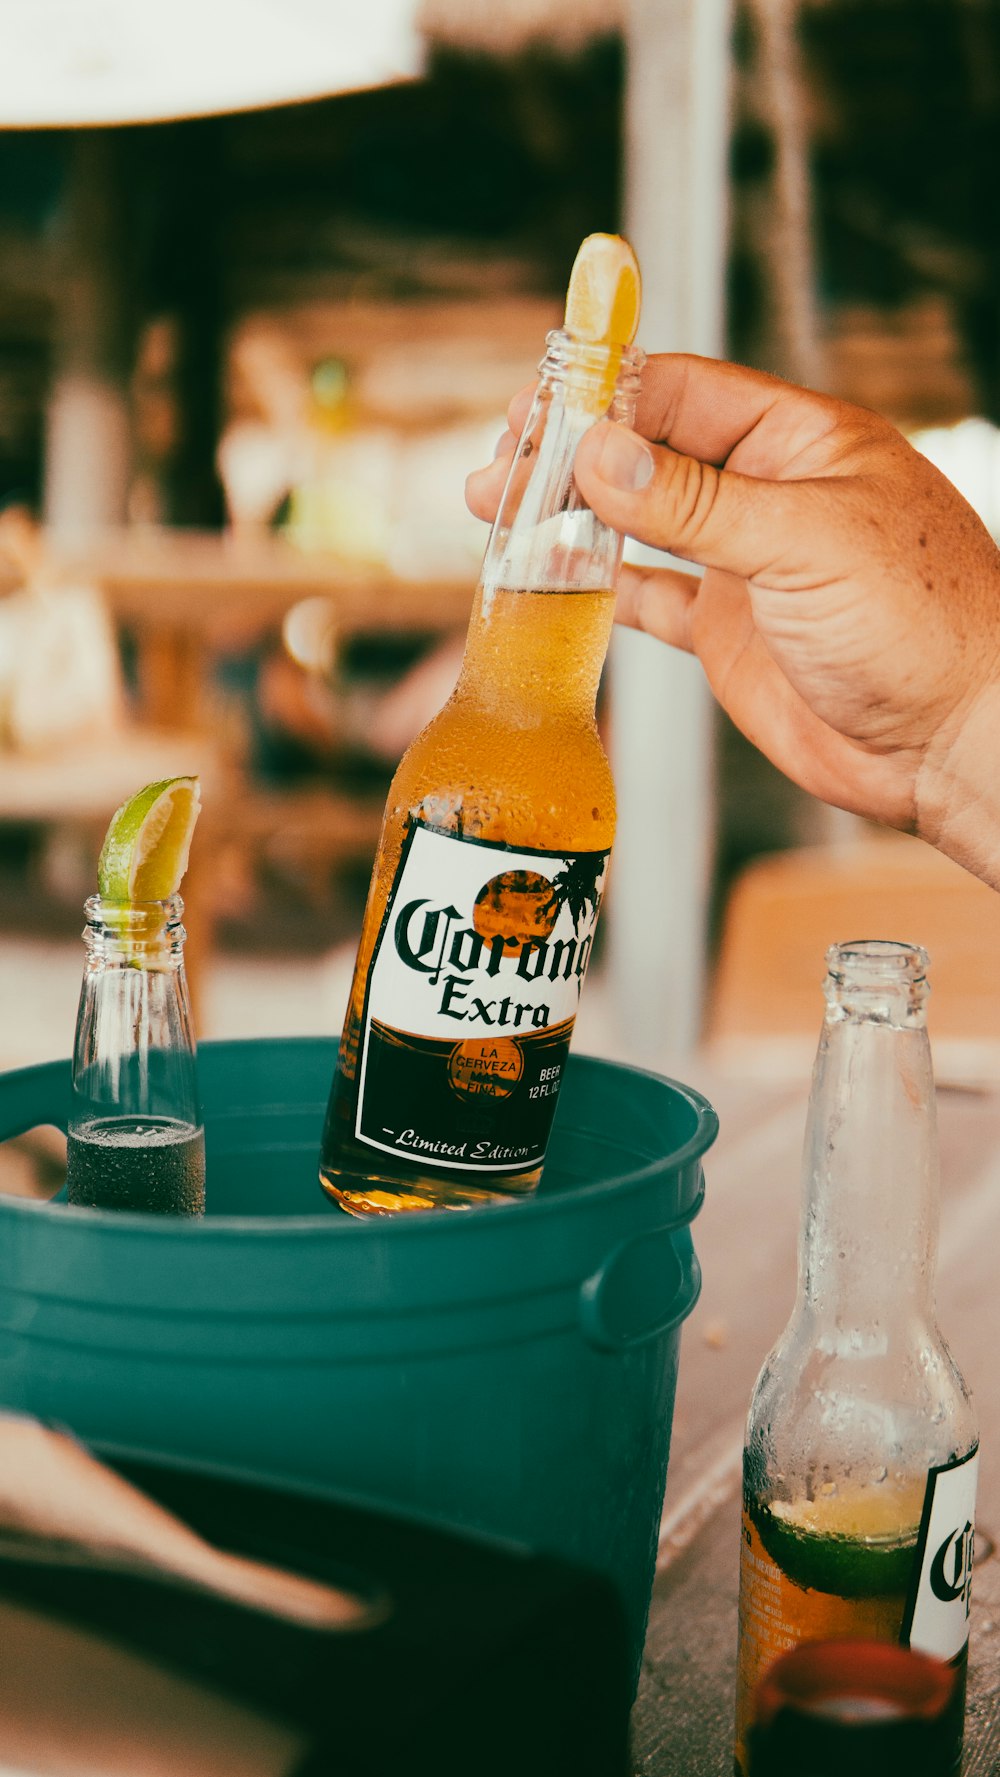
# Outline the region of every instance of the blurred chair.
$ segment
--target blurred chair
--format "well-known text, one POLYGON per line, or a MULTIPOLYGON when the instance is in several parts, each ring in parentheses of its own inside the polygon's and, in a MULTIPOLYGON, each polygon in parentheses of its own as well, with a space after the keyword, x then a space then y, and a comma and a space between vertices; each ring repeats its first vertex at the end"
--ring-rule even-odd
POLYGON ((818 1038, 823 1009, 824 954, 830 944, 860 938, 887 938, 919 943, 929 952, 931 994, 928 1019, 938 1079, 944 1083, 972 1086, 1000 1083, 1000 895, 922 842, 898 834, 862 838, 845 846, 798 850, 767 857, 750 865, 735 882, 726 907, 709 1011, 705 1043, 714 1062, 734 1072, 770 1077, 808 1073, 818 1038))

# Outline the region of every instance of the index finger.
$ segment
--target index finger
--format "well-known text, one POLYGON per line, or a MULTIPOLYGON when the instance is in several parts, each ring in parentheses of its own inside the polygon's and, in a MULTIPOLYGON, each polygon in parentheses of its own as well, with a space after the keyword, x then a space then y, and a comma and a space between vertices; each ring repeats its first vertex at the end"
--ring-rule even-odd
POLYGON ((519 438, 529 413, 538 385, 536 381, 519 389, 512 399, 507 410, 508 425, 515 438, 519 438))

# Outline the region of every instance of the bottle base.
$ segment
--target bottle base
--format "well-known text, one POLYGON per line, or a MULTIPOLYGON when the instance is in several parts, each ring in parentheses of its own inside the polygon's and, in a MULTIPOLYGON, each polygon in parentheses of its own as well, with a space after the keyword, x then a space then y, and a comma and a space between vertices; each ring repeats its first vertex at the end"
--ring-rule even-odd
POLYGON ((409 1178, 393 1178, 378 1174, 360 1175, 355 1172, 339 1172, 324 1168, 319 1175, 323 1191, 346 1212, 359 1218, 440 1211, 459 1211, 480 1206, 515 1202, 533 1193, 541 1175, 540 1168, 500 1187, 426 1175, 409 1178))

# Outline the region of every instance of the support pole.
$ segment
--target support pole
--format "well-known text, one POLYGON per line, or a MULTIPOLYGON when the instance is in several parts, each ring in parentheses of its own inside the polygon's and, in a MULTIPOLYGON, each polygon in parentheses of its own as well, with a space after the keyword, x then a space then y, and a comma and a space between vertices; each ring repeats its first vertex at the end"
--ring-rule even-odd
MULTIPOLYGON (((609 977, 618 1052, 640 1064, 669 1068, 689 1054, 700 1033, 705 984, 709 884, 714 841, 713 706, 698 663, 645 636, 618 631, 612 649, 610 674, 612 751, 619 796, 619 826, 608 915, 609 977)), ((647 351, 680 350, 715 356, 723 354, 728 169, 731 0, 630 0, 626 110, 626 227, 642 266, 644 293, 641 340, 647 351)), ((664 559, 630 544, 630 559, 664 559)))
POLYGON ((76 541, 103 527, 119 524, 126 518, 131 462, 131 435, 128 396, 129 343, 127 255, 116 174, 117 139, 111 131, 83 130, 71 134, 59 251, 53 377, 47 411, 43 514, 48 528, 60 541, 76 541))

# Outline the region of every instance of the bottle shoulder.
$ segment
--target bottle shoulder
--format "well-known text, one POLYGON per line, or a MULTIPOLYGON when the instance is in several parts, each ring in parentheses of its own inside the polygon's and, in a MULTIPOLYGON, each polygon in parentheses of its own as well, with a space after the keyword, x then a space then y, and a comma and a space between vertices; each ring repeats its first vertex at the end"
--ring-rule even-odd
POLYGON ((613 776, 596 723, 570 723, 553 718, 526 725, 452 699, 432 720, 405 753, 391 783, 387 804, 387 820, 391 825, 415 815, 439 826, 529 849, 608 850, 613 840, 616 812, 613 776))
POLYGON ((882 1466, 890 1458, 907 1472, 924 1472, 970 1450, 978 1440, 978 1421, 970 1391, 937 1327, 929 1323, 904 1327, 894 1339, 878 1331, 817 1329, 794 1317, 762 1365, 751 1399, 746 1430, 746 1449, 760 1475, 796 1476, 801 1484, 821 1468, 825 1474, 845 1474, 882 1466))
POLYGON ((568 749, 588 754, 595 751, 607 758, 593 710, 564 709, 557 705, 524 707, 519 701, 499 696, 484 700, 461 695, 458 688, 413 740, 400 760, 400 770, 415 760, 425 765, 460 748, 466 754, 525 748, 530 751, 558 751, 568 749))
POLYGON ((772 1410, 777 1400, 817 1395, 834 1386, 840 1395, 898 1401, 952 1395, 971 1400, 970 1391, 936 1321, 923 1317, 886 1315, 884 1320, 865 1327, 815 1317, 800 1309, 792 1316, 765 1359, 751 1395, 751 1413, 772 1410))

